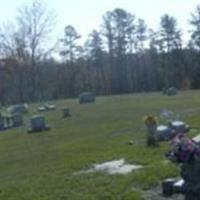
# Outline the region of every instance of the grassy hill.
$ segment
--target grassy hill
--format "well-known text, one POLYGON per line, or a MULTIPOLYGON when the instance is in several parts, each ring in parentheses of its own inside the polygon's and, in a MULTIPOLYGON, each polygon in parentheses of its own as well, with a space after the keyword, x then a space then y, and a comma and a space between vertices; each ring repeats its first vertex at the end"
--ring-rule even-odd
POLYGON ((28 120, 35 112, 37 104, 30 105, 30 110, 29 114, 25 115, 26 126, 1 132, 0 134, 0 199, 5 200, 141 200, 145 191, 155 186, 164 178, 178 175, 178 168, 173 164, 164 162, 165 160, 164 154, 169 148, 169 143, 163 143, 157 148, 147 148, 145 144, 145 129, 142 121, 144 116, 151 113, 158 115, 161 109, 168 109, 180 114, 182 119, 198 130, 200 119, 200 91, 190 91, 188 92, 183 92, 176 96, 169 97, 156 93, 102 97, 98 97, 94 104, 85 104, 79 105, 77 100, 63 100, 54 102, 57 108, 55 111, 44 113, 48 122, 52 127, 51 131, 32 134, 27 134, 28 120), (145 165, 143 169, 126 175, 109 175, 101 173, 95 173, 76 175, 73 173, 82 170, 87 169, 94 164, 121 158, 125 158, 127 162, 145 165), (61 119, 61 109, 64 107, 69 107, 71 111, 72 117, 67 119, 61 119), (129 140, 133 140, 135 144, 131 145, 127 144, 129 140))

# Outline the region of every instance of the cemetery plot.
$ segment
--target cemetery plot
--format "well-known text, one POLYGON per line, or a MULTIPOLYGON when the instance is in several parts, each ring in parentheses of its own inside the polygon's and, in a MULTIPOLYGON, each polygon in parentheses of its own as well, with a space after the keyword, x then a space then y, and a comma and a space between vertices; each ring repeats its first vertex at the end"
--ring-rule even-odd
MULTIPOLYGON (((56 110, 53 112, 47 112, 34 116, 38 104, 29 105, 29 113, 23 116, 23 124, 31 126, 29 131, 37 132, 48 130, 50 125, 54 128, 46 134, 27 134, 27 130, 25 126, 19 129, 15 128, 9 129, 4 134, 0 134, 0 153, 2 158, 0 161, 1 188, 0 199, 8 199, 11 194, 14 200, 28 199, 32 200, 44 198, 49 200, 60 199, 117 199, 124 200, 128 199, 145 200, 165 200, 166 198, 162 196, 162 181, 171 178, 178 177, 187 183, 188 177, 196 176, 192 185, 197 185, 199 179, 197 175, 199 171, 198 165, 194 165, 183 169, 168 160, 164 161, 166 153, 171 149, 169 141, 156 141, 157 145, 154 147, 146 145, 146 140, 147 132, 144 126, 143 117, 151 112, 154 117, 150 124, 149 129, 154 137, 154 131, 160 126, 158 131, 163 131, 165 127, 172 128, 179 131, 184 131, 187 126, 186 122, 192 127, 196 127, 196 132, 190 131, 183 135, 191 138, 200 133, 199 125, 200 119, 199 114, 196 112, 200 105, 198 100, 200 96, 196 91, 183 93, 172 98, 165 98, 158 93, 147 94, 143 95, 127 95, 103 97, 98 97, 98 103, 91 106, 83 106, 78 104, 77 100, 69 99, 56 102, 56 110), (64 117, 63 108, 68 113, 73 112, 73 117, 69 120, 61 120, 61 116, 64 117), (166 108, 164 113, 167 117, 160 118, 159 113, 162 108, 166 108), (187 115, 184 115, 185 111, 189 109, 196 111, 187 115), (167 113, 166 111, 171 111, 174 113, 181 113, 181 116, 167 113), (185 177, 179 172, 183 170, 185 177), (171 119, 170 125, 168 119, 171 119), (128 140, 130 145, 126 144, 128 140), (154 123, 156 120, 156 127, 154 123)), ((3 120, 8 126, 12 126, 12 119, 2 112, 3 120)), ((178 192, 178 187, 182 187, 181 182, 177 182, 176 178, 172 185, 174 191, 178 192)), ((196 144, 200 142, 199 136, 192 139, 196 144)), ((179 200, 175 194, 168 200, 179 200)), ((20 125, 20 120, 16 119, 20 125)))

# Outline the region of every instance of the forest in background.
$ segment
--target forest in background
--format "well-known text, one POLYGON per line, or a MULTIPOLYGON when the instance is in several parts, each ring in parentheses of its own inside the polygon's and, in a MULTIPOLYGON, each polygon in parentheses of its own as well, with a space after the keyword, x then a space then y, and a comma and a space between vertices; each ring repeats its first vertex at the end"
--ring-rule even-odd
POLYGON ((96 30, 92 30, 84 44, 80 46, 81 33, 78 33, 76 29, 73 25, 66 25, 63 36, 51 47, 47 47, 49 35, 54 29, 54 14, 45 5, 38 1, 33 1, 32 4, 22 6, 19 10, 13 26, 9 24, 0 28, 0 103, 3 105, 13 103, 39 101, 45 101, 63 98, 75 97, 84 91, 91 91, 98 95, 122 94, 127 93, 158 91, 165 87, 174 86, 180 89, 200 89, 200 6, 195 7, 192 15, 188 17, 190 25, 190 37, 189 41, 183 41, 182 30, 179 28, 177 20, 172 16, 165 14, 160 18, 159 30, 153 30, 148 27, 144 20, 137 17, 123 9, 117 8, 104 14, 102 18, 102 22, 96 30), (53 56, 55 52, 59 54, 61 58, 59 61, 53 56))

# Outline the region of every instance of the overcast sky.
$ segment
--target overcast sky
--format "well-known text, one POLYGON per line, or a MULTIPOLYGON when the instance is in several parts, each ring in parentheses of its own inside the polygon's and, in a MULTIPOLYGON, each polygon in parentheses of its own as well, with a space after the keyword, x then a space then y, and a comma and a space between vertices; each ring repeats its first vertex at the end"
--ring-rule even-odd
MULTIPOLYGON (((106 11, 111 10, 115 8, 122 8, 135 15, 136 17, 144 19, 149 28, 157 30, 159 26, 160 16, 166 13, 172 15, 177 19, 179 27, 183 30, 184 34, 184 38, 187 38, 188 30, 192 28, 189 25, 188 21, 192 12, 194 11, 196 6, 200 5, 200 1, 196 0, 40 0, 46 2, 51 9, 52 7, 55 11, 57 16, 57 28, 55 28, 55 35, 62 37, 64 27, 69 24, 73 25, 77 30, 83 37, 85 39, 88 34, 94 29, 98 29, 99 26, 102 21, 102 16, 106 11)), ((16 16, 16 11, 18 7, 22 4, 32 2, 29 0, 0 0, 0 23, 10 21, 16 16)))

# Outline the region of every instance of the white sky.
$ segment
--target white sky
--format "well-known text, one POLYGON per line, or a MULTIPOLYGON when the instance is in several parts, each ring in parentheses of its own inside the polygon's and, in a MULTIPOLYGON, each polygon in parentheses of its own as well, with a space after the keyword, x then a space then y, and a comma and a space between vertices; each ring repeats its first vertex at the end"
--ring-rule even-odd
MULTIPOLYGON (((183 29, 184 37, 185 38, 189 37, 187 32, 192 28, 189 25, 188 21, 192 12, 194 11, 196 6, 200 4, 200 0, 40 0, 46 2, 51 9, 52 7, 55 11, 57 16, 57 26, 55 29, 55 34, 58 37, 62 37, 64 27, 69 24, 73 25, 82 36, 84 40, 89 33, 94 29, 98 29, 102 21, 102 16, 106 11, 115 9, 116 8, 122 8, 133 14, 138 18, 144 19, 149 28, 158 29, 159 25, 160 18, 163 14, 167 13, 174 16, 178 22, 179 28, 183 29)), ((15 17, 17 8, 24 2, 27 3, 31 1, 27 0, 0 0, 0 25, 2 22, 11 21, 15 17)))

